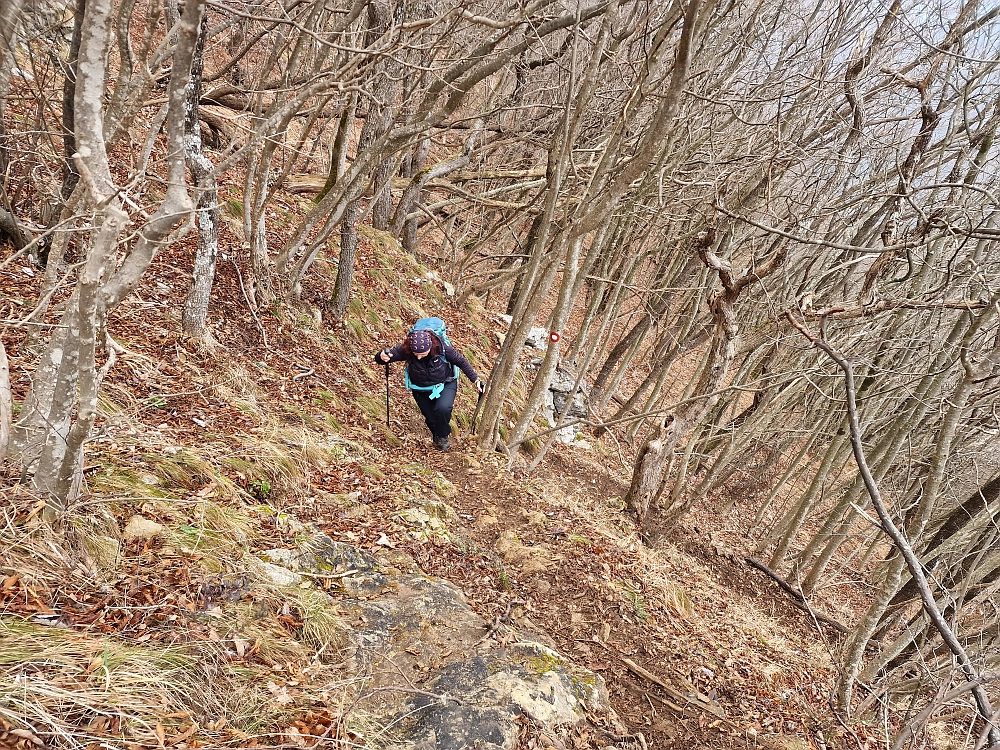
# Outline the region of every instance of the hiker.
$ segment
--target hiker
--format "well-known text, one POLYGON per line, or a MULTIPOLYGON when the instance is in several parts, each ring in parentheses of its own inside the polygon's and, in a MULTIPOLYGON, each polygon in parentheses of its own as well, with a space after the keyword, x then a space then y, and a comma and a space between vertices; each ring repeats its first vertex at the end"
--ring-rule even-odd
POLYGON ((486 385, 466 358, 447 341, 442 320, 432 318, 419 321, 399 345, 379 352, 375 357, 376 362, 383 364, 406 360, 406 383, 432 434, 434 445, 439 451, 446 451, 450 448, 451 418, 458 385, 459 369, 475 385, 479 393, 484 393, 486 385), (441 335, 424 326, 437 327, 441 335))

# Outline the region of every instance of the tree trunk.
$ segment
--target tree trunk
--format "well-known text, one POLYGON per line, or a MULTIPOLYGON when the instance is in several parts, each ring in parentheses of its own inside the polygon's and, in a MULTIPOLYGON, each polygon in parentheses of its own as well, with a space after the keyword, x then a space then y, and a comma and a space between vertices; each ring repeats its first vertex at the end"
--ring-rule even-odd
MULTIPOLYGON (((174 226, 192 209, 184 184, 183 142, 184 124, 184 95, 205 0, 190 0, 181 19, 168 90, 168 188, 165 198, 139 231, 132 250, 112 275, 119 236, 128 220, 112 180, 103 129, 103 99, 107 70, 107 54, 113 10, 111 0, 89 0, 81 28, 81 39, 74 106, 79 170, 84 176, 88 202, 98 210, 86 262, 60 323, 39 363, 16 432, 19 457, 27 469, 34 471, 33 486, 48 495, 47 518, 52 518, 73 500, 82 476, 82 449, 96 416, 97 394, 104 371, 96 368, 97 336, 106 329, 108 313, 133 290, 174 226)), ((105 367, 114 363, 110 352, 105 367)))
POLYGON ((669 415, 662 420, 653 434, 643 445, 637 454, 629 489, 625 499, 626 505, 634 516, 637 524, 641 528, 648 515, 652 501, 660 491, 663 476, 667 473, 669 463, 673 453, 673 445, 676 441, 669 439, 673 416, 669 415))
POLYGON ((0 343, 0 462, 6 461, 10 444, 13 412, 13 407, 9 363, 6 350, 1 340, 0 343))
MULTIPOLYGON (((550 341, 541 364, 535 376, 525 404, 509 437, 507 443, 509 449, 522 442, 529 430, 549 388, 560 360, 559 356, 561 337, 559 341, 550 341)), ((557 302, 550 319, 550 330, 562 333, 573 307, 574 299, 573 293, 583 238, 571 241, 563 268, 562 284, 557 302)))
POLYGON ((341 220, 341 231, 338 268, 333 295, 331 299, 330 308, 331 317, 336 320, 343 320, 348 309, 353 281, 354 269, 358 239, 356 222, 359 209, 357 199, 348 205, 341 220))
POLYGON ((191 76, 186 89, 185 138, 185 161, 193 177, 198 196, 196 207, 196 217, 198 232, 198 243, 194 260, 191 285, 185 302, 182 320, 183 331, 189 336, 204 337, 218 254, 219 220, 218 195, 213 165, 203 151, 199 115, 199 102, 201 98, 204 42, 208 28, 206 16, 202 21, 192 66, 191 76))
MULTIPOLYGON (((479 131, 477 127, 466 140, 461 155, 439 162, 428 168, 417 170, 401 196, 391 220, 389 230, 392 235, 401 238, 408 222, 416 222, 416 217, 408 217, 409 213, 419 200, 421 191, 430 180, 439 179, 467 166, 470 162, 479 131)), ((423 139, 418 146, 413 160, 422 164, 429 147, 429 140, 423 139)))
MULTIPOLYGON (((987 729, 990 745, 995 746, 1000 744, 1000 730, 995 726, 993 710, 988 696, 975 667, 939 609, 919 561, 906 537, 895 525, 883 501, 877 484, 868 467, 863 446, 861 429, 857 411, 853 368, 850 362, 826 342, 825 322, 818 339, 809 335, 804 328, 799 328, 813 343, 829 355, 843 371, 844 377, 852 447, 864 485, 879 518, 882 528, 890 538, 904 560, 909 573, 916 581, 925 613, 956 659, 968 682, 973 684, 972 690, 979 714, 987 729)), ((998 300, 994 299, 992 304, 996 305, 998 300)))
MULTIPOLYGON (((774 570, 779 570, 784 561, 784 557, 815 504, 824 497, 828 478, 835 467, 839 468, 846 459, 849 443, 836 439, 830 441, 824 454, 823 458, 806 491, 802 494, 793 507, 788 510, 777 526, 781 536, 767 566, 774 570)), ((755 551, 758 556, 764 551, 764 540, 762 540, 755 551)), ((846 432, 846 415, 843 426, 837 433, 838 437, 846 432)))
POLYGON ((10 82, 14 64, 14 53, 17 43, 17 32, 21 10, 25 0, 8 0, 0 6, 0 175, 6 175, 9 163, 7 144, 6 115, 6 101, 10 88, 10 82))
POLYGON ((75 120, 75 100, 78 60, 81 44, 82 27, 88 0, 76 0, 73 29, 68 58, 64 66, 63 102, 62 115, 64 154, 64 167, 61 194, 64 201, 69 198, 79 179, 72 157, 77 151, 75 120))

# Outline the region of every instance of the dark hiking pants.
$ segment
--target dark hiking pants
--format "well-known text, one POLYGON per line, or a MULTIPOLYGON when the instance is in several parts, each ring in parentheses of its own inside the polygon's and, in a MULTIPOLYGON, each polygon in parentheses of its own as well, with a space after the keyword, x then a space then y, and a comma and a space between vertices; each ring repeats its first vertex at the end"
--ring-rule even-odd
POLYGON ((455 380, 446 384, 438 399, 430 399, 430 391, 412 391, 415 402, 423 415, 426 423, 436 441, 449 436, 451 432, 451 418, 459 381, 455 380))

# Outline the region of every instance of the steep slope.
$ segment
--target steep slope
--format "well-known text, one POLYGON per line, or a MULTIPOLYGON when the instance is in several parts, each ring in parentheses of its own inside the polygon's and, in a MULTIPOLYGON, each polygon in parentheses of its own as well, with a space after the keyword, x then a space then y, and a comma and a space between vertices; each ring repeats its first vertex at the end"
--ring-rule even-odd
MULTIPOLYGON (((235 264, 221 263, 211 347, 179 337, 177 314, 186 284, 187 251, 181 244, 159 258, 138 294, 115 314, 113 334, 126 350, 106 382, 102 418, 87 452, 88 497, 52 530, 40 524, 38 499, 25 492, 14 472, 5 479, 0 588, 6 644, 1 664, 12 688, 0 688, 6 744, 91 747, 118 736, 137 746, 257 746, 288 742, 288 727, 298 727, 296 743, 313 744, 310 734, 363 743, 343 692, 330 688, 356 677, 333 654, 341 624, 315 603, 316 590, 338 594, 329 581, 298 589, 260 586, 247 562, 267 549, 295 547, 306 528, 370 552, 391 550, 412 560, 426 573, 455 583, 502 642, 504 626, 529 627, 550 637, 561 653, 605 677, 615 710, 647 747, 838 747, 841 734, 826 705, 833 670, 826 648, 805 618, 764 578, 692 527, 652 552, 641 545, 621 504, 630 472, 628 451, 608 436, 588 450, 558 446, 531 475, 503 456, 475 451, 468 433, 475 402, 472 389, 463 382, 456 411, 458 429, 451 453, 436 453, 396 369, 389 387, 390 426, 386 427, 386 380, 370 356, 422 313, 446 317, 453 339, 485 374, 503 323, 477 305, 459 310, 425 268, 374 232, 362 246, 357 294, 343 326, 329 327, 319 311, 332 283, 328 272, 305 289, 300 306, 275 305, 259 317, 248 310, 235 264), (454 511, 445 522, 400 515, 402 498, 436 494, 454 511), (40 689, 20 701, 17 692, 34 679, 40 689)), ((11 302, 32 298, 34 279, 17 268, 3 271, 3 290, 11 302)), ((8 341, 15 371, 24 371, 33 356, 13 335, 8 341)), ((599 737, 577 736, 578 747, 603 746, 599 737)))

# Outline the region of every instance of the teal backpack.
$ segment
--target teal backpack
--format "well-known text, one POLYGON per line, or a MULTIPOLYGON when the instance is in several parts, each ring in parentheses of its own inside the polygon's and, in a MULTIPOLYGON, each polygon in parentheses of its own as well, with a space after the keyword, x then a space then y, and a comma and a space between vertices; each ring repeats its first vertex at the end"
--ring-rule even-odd
MULTIPOLYGON (((411 333, 415 331, 426 330, 432 333, 442 345, 442 358, 444 355, 443 350, 445 345, 451 346, 446 331, 446 325, 442 319, 435 317, 426 317, 418 320, 410 330, 411 333)), ((454 376, 444 383, 440 383, 430 386, 417 386, 412 383, 409 376, 408 367, 404 370, 406 388, 416 391, 430 391, 429 398, 436 399, 440 397, 446 383, 459 378, 460 372, 458 366, 454 366, 454 376)))

